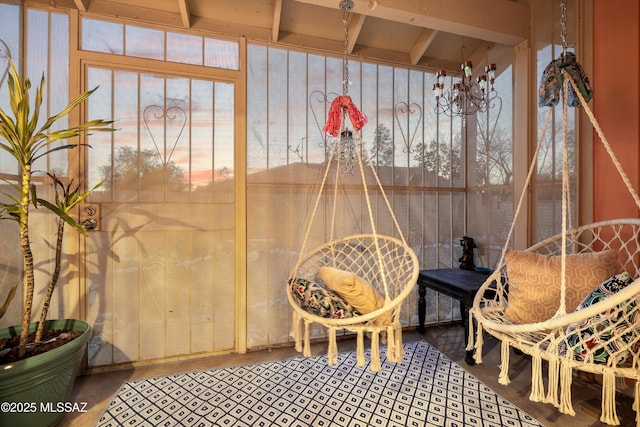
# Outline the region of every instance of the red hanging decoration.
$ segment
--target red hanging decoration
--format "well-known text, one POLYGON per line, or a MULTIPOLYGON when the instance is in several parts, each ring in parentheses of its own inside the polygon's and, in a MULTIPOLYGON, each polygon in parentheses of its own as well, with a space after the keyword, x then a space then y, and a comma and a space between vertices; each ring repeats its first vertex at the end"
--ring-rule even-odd
POLYGON ((342 115, 342 110, 346 109, 351 122, 356 131, 361 129, 366 124, 368 120, 365 114, 359 110, 352 101, 350 96, 345 95, 343 96, 338 96, 333 100, 328 113, 328 118, 323 130, 331 136, 336 137, 340 131, 342 115))

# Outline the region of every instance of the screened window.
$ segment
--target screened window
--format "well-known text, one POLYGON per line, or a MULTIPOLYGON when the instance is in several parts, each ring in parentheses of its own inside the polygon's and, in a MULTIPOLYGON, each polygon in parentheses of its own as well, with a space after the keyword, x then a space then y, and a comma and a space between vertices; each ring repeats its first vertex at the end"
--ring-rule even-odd
MULTIPOLYGON (((69 101, 68 91, 69 85, 69 20, 66 14, 19 7, 14 5, 0 4, 0 105, 4 111, 10 111, 8 99, 8 56, 12 58, 20 76, 29 78, 31 82, 31 105, 33 113, 35 89, 41 85, 41 77, 45 79, 42 103, 37 126, 42 126, 48 118, 62 111, 69 101), (23 13, 27 24, 24 35, 24 42, 21 39, 23 13)), ((0 283, 12 283, 19 281, 20 269, 14 267, 20 265, 19 256, 19 241, 14 221, 0 221, 0 233, 4 236, 0 245, 0 283)), ((37 189, 38 197, 53 200, 51 187, 48 183, 45 171, 53 172, 62 179, 68 178, 68 150, 62 150, 38 159, 33 166, 33 182, 37 189)), ((16 197, 15 188, 10 187, 9 183, 16 182, 18 170, 14 159, 7 154, 4 150, 0 150, 0 200, 5 201, 10 197, 16 197)), ((34 220, 30 224, 33 235, 43 237, 32 241, 34 252, 51 250, 49 236, 55 235, 55 231, 48 227, 54 222, 34 220)), ((19 320, 21 305, 14 300, 2 320, 7 325, 14 324, 19 320)), ((69 124, 68 117, 64 117, 55 122, 55 129, 67 128, 69 124)), ((64 304, 54 297, 50 313, 57 313, 64 304)), ((44 266, 38 269, 37 276, 48 268, 44 266)), ((35 215, 46 214, 45 210, 38 210, 35 215)), ((35 305, 40 304, 39 296, 36 295, 35 305)), ((66 292, 64 287, 58 292, 66 292)), ((19 288, 17 295, 23 291, 19 288)))
POLYGON ((160 30, 87 18, 82 18, 82 27, 81 48, 85 50, 172 62, 235 70, 239 70, 239 47, 237 42, 217 39, 195 35, 160 30))
MULTIPOLYGON (((447 267, 453 263, 455 248, 451 245, 459 233, 464 233, 469 220, 477 232, 487 235, 487 228, 504 228, 510 221, 512 188, 511 71, 511 49, 502 49, 492 53, 502 66, 498 81, 501 102, 485 113, 475 116, 453 117, 435 113, 435 101, 432 91, 435 74, 385 65, 349 61, 349 95, 369 119, 362 131, 362 141, 384 185, 394 191, 402 192, 403 196, 396 199, 396 210, 404 214, 408 227, 417 229, 415 243, 419 252, 426 255, 428 249, 436 246, 448 248, 436 256, 425 257, 425 262, 447 267), (468 193, 484 194, 491 191, 493 214, 483 215, 483 222, 465 218, 468 193), (415 205, 417 195, 437 198, 438 202, 415 205), (432 218, 426 229, 424 218, 432 218), (433 231, 446 229, 446 234, 433 231)), ((342 93, 342 59, 254 45, 248 47, 248 123, 247 158, 249 182, 284 181, 278 175, 300 164, 307 166, 304 184, 317 185, 311 166, 325 162, 330 142, 322 130, 330 103, 335 96, 342 93)), ((450 76, 449 87, 455 81, 450 76)), ((496 238, 504 235, 501 230, 496 238)))
MULTIPOLYGON (((234 88, 232 84, 179 77, 168 77, 140 72, 89 68, 88 81, 91 87, 99 86, 98 96, 88 99, 89 115, 109 118, 113 113, 117 133, 97 133, 89 136, 89 184, 93 186, 102 181, 103 185, 93 194, 102 200, 129 201, 165 201, 210 200, 217 185, 234 177, 234 88)), ((233 188, 227 183, 225 189, 233 188)))
MULTIPOLYGON (((511 149, 511 92, 510 49, 491 54, 500 55, 503 105, 500 116, 494 110, 479 118, 448 117, 436 114, 433 87, 435 73, 353 60, 349 61, 349 96, 369 120, 361 132, 363 145, 376 169, 404 235, 419 258, 422 268, 457 267, 461 251, 460 240, 471 227, 478 242, 495 241, 507 234, 512 212, 511 149), (503 147, 504 154, 498 163, 486 151, 494 151, 494 145, 503 147), (470 218, 467 213, 469 202, 482 211, 470 218), (488 125, 497 130, 488 135, 485 130, 488 125)), ((248 308, 251 313, 262 309, 265 298, 275 304, 273 316, 288 310, 282 292, 282 282, 295 262, 305 233, 312 203, 320 185, 332 138, 327 138, 322 130, 330 103, 342 92, 343 62, 340 58, 250 44, 248 48, 247 109, 247 157, 248 257, 248 308)), ((358 233, 369 224, 362 189, 345 188, 339 212, 345 233, 358 233)), ((249 320, 249 346, 263 345, 288 339, 288 321, 266 323, 249 320)), ((459 315, 456 305, 434 293, 428 321, 449 320, 459 315)), ((374 220, 380 233, 394 233, 394 227, 383 206, 382 194, 373 193, 374 205, 379 206, 374 220)), ((320 245, 328 233, 328 222, 313 229, 310 240, 320 245)), ((485 251, 480 262, 487 266, 496 261, 497 251, 485 251)), ((329 214, 332 201, 329 190, 322 199, 325 215, 329 214)), ((415 324, 416 310, 406 309, 404 323, 415 324)), ((406 304, 415 303, 411 297, 406 304)))
MULTIPOLYGON (((7 82, 8 76, 8 57, 11 56, 20 75, 30 78, 33 87, 39 86, 42 76, 46 80, 39 120, 40 127, 47 118, 61 111, 68 104, 69 72, 68 60, 69 56, 69 28, 68 15, 33 9, 25 9, 28 26, 26 41, 26 70, 21 70, 20 58, 22 54, 18 48, 20 44, 19 24, 22 11, 16 6, 0 4, 0 104, 5 111, 9 110, 7 82)), ((65 177, 67 171, 67 153, 60 151, 39 160, 33 169, 53 171, 65 177)), ((7 163, 5 152, 0 152, 0 172, 15 174, 18 170, 10 170, 16 166, 11 162, 7 163)), ((55 123, 56 129, 68 127, 68 117, 63 117, 55 123)))
POLYGON ((511 64, 512 52, 511 48, 496 48, 491 53, 491 62, 497 62, 498 70, 495 86, 498 96, 491 104, 487 111, 468 118, 467 141, 467 158, 466 166, 468 193, 467 234, 479 242, 477 253, 476 266, 494 268, 500 257, 502 249, 507 240, 513 217, 514 203, 518 199, 514 193, 513 144, 513 126, 512 122, 513 104, 511 93, 511 85, 513 81, 513 72, 511 64))
POLYGON ((20 53, 18 49, 19 43, 19 34, 20 8, 14 5, 0 4, 0 105, 3 109, 8 107, 7 96, 8 92, 7 85, 7 76, 9 71, 8 66, 8 59, 10 58, 19 63, 20 53))
MULTIPOLYGON (((533 242, 537 242, 561 232, 562 222, 562 177, 563 163, 564 127, 561 105, 553 109, 546 107, 537 108, 537 127, 536 142, 542 137, 542 143, 536 166, 536 172, 533 185, 534 204, 533 227, 533 242), (549 112, 551 116, 547 130, 543 128, 549 112)), ((536 58, 537 79, 541 77, 544 70, 551 61, 559 57, 561 52, 559 23, 561 11, 555 2, 547 1, 536 5, 536 13, 540 16, 535 35, 537 53, 536 58)), ((577 203, 577 163, 578 147, 576 137, 576 108, 569 108, 567 120, 568 156, 571 205, 569 209, 573 217, 573 224, 576 225, 577 203)), ((567 38, 569 42, 576 40, 575 7, 568 7, 567 38)), ((536 86, 541 83, 537 80, 536 86)))
MULTIPOLYGON (((9 109, 7 80, 9 69, 8 57, 12 57, 19 65, 21 54, 18 48, 19 44, 19 38, 20 8, 15 5, 0 4, 0 106, 5 112, 9 109)), ((11 266, 21 265, 18 237, 14 221, 0 221, 0 232, 3 237, 0 242, 0 284, 9 283, 15 283, 20 280, 20 270, 11 266)), ((4 192, 11 191, 5 180, 12 181, 16 180, 17 168, 14 162, 5 154, 4 150, 0 150, 0 194, 0 201, 5 202, 10 201, 4 192)), ((2 319, 9 325, 18 323, 21 318, 21 306, 17 304, 9 304, 8 309, 2 319)), ((4 294, 5 288, 0 285, 0 289, 4 294)))

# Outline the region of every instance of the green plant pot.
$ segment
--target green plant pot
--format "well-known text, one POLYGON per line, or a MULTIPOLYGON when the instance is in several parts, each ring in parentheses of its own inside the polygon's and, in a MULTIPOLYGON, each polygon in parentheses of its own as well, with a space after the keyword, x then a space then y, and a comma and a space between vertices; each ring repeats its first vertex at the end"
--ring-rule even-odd
MULTIPOLYGON (((90 326, 84 321, 72 319, 48 320, 45 329, 68 329, 78 331, 83 331, 82 335, 58 348, 26 359, 0 366, 0 426, 20 427, 53 426, 57 425, 67 412, 82 410, 80 402, 68 402, 75 379, 79 372, 90 335, 90 326)), ((20 325, 0 329, 0 339, 17 335, 22 331, 20 325)), ((35 331, 37 323, 32 323, 29 329, 35 331)))

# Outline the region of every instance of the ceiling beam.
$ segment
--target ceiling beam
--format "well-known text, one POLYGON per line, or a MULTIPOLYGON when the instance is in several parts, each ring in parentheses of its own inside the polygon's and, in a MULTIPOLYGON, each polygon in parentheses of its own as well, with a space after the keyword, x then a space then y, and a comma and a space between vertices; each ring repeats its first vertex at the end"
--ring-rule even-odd
POLYGON ((191 18, 189 0, 178 0, 178 4, 181 18, 183 26, 186 28, 190 28, 191 26, 191 18))
MULTIPOLYGON (((486 63, 489 59, 486 53, 494 46, 490 43, 482 42, 471 52, 466 52, 460 64, 463 62, 470 61, 472 64, 474 71, 474 75, 478 75, 485 74, 484 65, 489 65, 486 63), (483 67, 479 67, 480 64, 483 67)), ((500 75, 498 74, 505 70, 496 70, 496 75, 500 75)), ((458 67, 459 72, 463 72, 460 66, 458 67)))
MULTIPOLYGON (((176 28, 182 28, 183 24, 180 16, 178 13, 146 8, 137 6, 126 5, 123 3, 117 3, 110 1, 105 1, 91 0, 91 5, 87 12, 88 13, 109 18, 117 17, 123 19, 130 19, 156 25, 167 25, 176 28)), ((90 2, 87 0, 58 0, 55 7, 61 7, 65 3, 74 1, 74 7, 78 7, 76 3, 80 1, 90 2)), ((49 4, 49 0, 30 0, 30 2, 41 4, 49 4)))
POLYGON ((274 9, 272 29, 272 42, 278 42, 280 29, 280 24, 282 13, 282 0, 275 0, 274 9))
MULTIPOLYGON (((340 40, 331 40, 291 33, 282 32, 279 43, 284 46, 290 46, 295 48, 301 46, 307 47, 311 49, 316 49, 327 52, 335 52, 336 56, 344 53, 344 41, 340 40)), ((392 62, 402 64, 408 64, 408 54, 396 51, 392 51, 363 45, 359 45, 356 53, 355 57, 361 60, 380 60, 388 62, 392 62)))
POLYGON ((424 29, 421 33, 417 41, 413 46, 410 51, 410 61, 412 65, 417 65, 422 57, 425 53, 437 34, 439 34, 437 30, 424 29))
MULTIPOLYGON (((356 0, 352 12, 445 32, 507 45, 513 46, 524 40, 529 38, 531 21, 531 10, 529 6, 509 0, 432 0, 428 1, 416 0, 356 0)), ((300 2, 339 10, 339 2, 335 0, 294 0, 300 2)))
POLYGON ((87 11, 89 7, 89 1, 91 0, 74 0, 74 2, 77 8, 80 12, 87 12, 87 11))
POLYGON ((355 15, 348 27, 348 53, 351 54, 353 53, 357 40, 360 33, 364 24, 366 17, 365 15, 355 15))

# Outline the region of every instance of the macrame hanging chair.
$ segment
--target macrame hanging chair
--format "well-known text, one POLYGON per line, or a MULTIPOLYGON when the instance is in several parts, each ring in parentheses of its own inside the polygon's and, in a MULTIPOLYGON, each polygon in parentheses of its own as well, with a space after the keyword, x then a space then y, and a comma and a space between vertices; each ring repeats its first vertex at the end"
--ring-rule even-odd
MULTIPOLYGON (((563 54, 548 66, 543 76, 539 96, 539 105, 554 106, 560 101, 560 87, 563 94, 564 149, 562 206, 562 232, 528 248, 520 254, 506 250, 535 167, 535 159, 532 163, 514 215, 514 220, 497 268, 478 291, 470 316, 470 325, 477 324, 475 337, 470 333, 468 350, 475 349, 475 362, 482 363, 483 332, 501 340, 501 368, 498 379, 501 384, 509 384, 509 349, 512 347, 532 357, 532 384, 530 400, 554 404, 561 413, 575 415, 571 400, 571 386, 574 369, 602 376, 602 408, 600 421, 610 425, 620 425, 615 403, 616 387, 635 381, 633 408, 636 412, 636 426, 640 426, 639 408, 640 378, 640 218, 610 220, 575 227, 570 224, 570 196, 567 154, 568 130, 568 106, 583 107, 612 161, 639 209, 640 199, 622 168, 587 103, 591 96, 588 80, 572 53, 567 53, 563 41, 563 54), (519 264, 522 254, 533 259, 553 263, 558 273, 552 283, 559 283, 557 312, 539 321, 521 322, 516 313, 522 302, 523 290, 545 286, 538 283, 540 269, 533 271, 539 264, 519 264), (611 265, 616 274, 594 286, 593 290, 585 295, 573 290, 572 285, 578 278, 569 274, 571 262, 613 252, 611 265), (548 363, 547 391, 543 379, 543 361, 548 363), (529 288, 523 287, 522 278, 528 279, 529 288)), ((551 116, 550 108, 535 154, 536 159, 551 116)))
POLYGON ((347 14, 353 3, 348 1, 341 1, 345 31, 345 53, 343 73, 343 95, 332 100, 324 130, 333 139, 320 186, 312 210, 298 259, 288 278, 287 294, 293 313, 291 336, 295 339, 296 350, 310 357, 310 328, 314 323, 326 328, 328 337, 328 362, 331 366, 337 362, 337 331, 345 330, 356 333, 357 366, 365 366, 364 335, 371 336, 370 370, 381 371, 380 342, 385 339, 387 344, 386 358, 390 362, 402 361, 403 352, 400 314, 403 302, 415 287, 419 271, 417 257, 406 241, 365 146, 362 142, 360 129, 367 123, 366 115, 359 111, 348 95, 347 14), (340 237, 339 229, 347 228, 339 219, 340 197, 346 186, 360 190, 365 205, 368 224, 357 224, 366 232, 340 237), (326 242, 315 248, 309 248, 314 233, 325 233, 324 226, 315 223, 324 206, 321 202, 325 198, 332 200, 327 219, 328 225, 326 242), (379 233, 374 218, 383 216, 383 204, 395 229, 393 236, 379 233), (376 182, 367 185, 367 177, 376 182), (326 188, 333 180, 333 189, 326 188), (348 129, 348 120, 354 128, 348 129))

